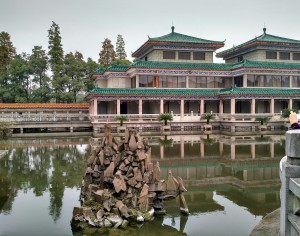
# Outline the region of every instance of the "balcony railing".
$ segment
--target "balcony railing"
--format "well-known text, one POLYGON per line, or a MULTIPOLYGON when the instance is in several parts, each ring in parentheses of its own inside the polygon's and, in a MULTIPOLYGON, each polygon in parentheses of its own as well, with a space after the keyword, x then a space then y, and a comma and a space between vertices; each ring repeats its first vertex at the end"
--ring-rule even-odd
POLYGON ((56 122, 77 121, 86 121, 90 120, 88 114, 79 113, 77 114, 42 114, 44 113, 36 114, 27 113, 21 114, 17 113, 13 113, 7 114, 9 113, 3 113, 5 114, 0 114, 0 121, 5 122, 56 122))

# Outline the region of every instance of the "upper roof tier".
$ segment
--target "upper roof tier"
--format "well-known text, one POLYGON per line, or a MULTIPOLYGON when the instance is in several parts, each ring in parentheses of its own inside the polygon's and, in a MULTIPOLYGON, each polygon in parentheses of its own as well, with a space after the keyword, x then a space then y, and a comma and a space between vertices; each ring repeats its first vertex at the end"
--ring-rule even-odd
POLYGON ((263 28, 263 34, 248 41, 244 43, 231 48, 220 52, 216 54, 217 57, 230 58, 228 57, 235 56, 241 54, 251 48, 254 48, 258 46, 270 45, 274 46, 283 47, 281 46, 287 47, 292 46, 290 47, 295 47, 295 46, 300 48, 300 41, 298 40, 291 39, 277 36, 269 34, 266 33, 266 28, 263 28))
POLYGON ((172 26, 172 32, 168 34, 158 37, 156 37, 152 38, 148 37, 148 40, 140 47, 134 52, 132 53, 132 57, 139 57, 143 55, 146 52, 153 47, 158 46, 164 45, 177 46, 182 46, 186 45, 194 47, 203 47, 203 46, 211 48, 215 50, 224 46, 224 41, 215 41, 199 38, 177 33, 174 30, 174 26, 172 26))

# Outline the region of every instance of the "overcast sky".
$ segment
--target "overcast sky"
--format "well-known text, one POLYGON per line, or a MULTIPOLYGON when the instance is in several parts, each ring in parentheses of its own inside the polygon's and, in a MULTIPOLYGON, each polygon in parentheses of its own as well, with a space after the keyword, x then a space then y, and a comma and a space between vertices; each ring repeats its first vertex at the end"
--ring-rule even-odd
POLYGON ((266 33, 300 40, 300 0, 184 0, 79 0, 0 0, 0 31, 6 31, 11 35, 11 39, 18 53, 25 52, 30 53, 34 45, 40 45, 48 51, 48 30, 54 20, 60 27, 63 47, 65 53, 76 50, 82 52, 85 58, 90 57, 97 61, 103 40, 108 37, 115 44, 117 35, 121 34, 125 40, 127 56, 131 59, 130 54, 147 40, 148 36, 153 37, 161 36, 171 32, 172 21, 176 32, 201 38, 220 41, 226 39, 225 47, 219 50, 223 50, 244 42, 262 34, 264 25, 268 28, 266 33))

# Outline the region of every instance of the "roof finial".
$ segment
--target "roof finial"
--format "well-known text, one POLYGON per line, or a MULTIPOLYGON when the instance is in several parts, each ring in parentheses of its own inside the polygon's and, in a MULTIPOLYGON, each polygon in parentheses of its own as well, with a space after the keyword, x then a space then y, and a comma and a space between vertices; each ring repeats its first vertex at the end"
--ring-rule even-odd
POLYGON ((173 34, 174 32, 175 27, 174 27, 172 22, 172 28, 171 26, 172 32, 173 34))
POLYGON ((266 29, 265 24, 264 22, 264 26, 263 31, 265 35, 266 33, 266 29))

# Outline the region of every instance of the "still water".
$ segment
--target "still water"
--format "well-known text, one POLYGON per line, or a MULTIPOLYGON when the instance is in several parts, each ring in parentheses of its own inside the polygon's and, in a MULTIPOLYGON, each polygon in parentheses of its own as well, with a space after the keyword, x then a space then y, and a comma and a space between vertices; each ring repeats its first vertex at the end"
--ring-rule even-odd
MULTIPOLYGON (((279 193, 280 184, 279 175, 279 161, 284 155, 285 135, 251 136, 204 135, 182 136, 173 136, 149 137, 152 148, 152 160, 159 160, 163 178, 166 178, 169 169, 175 176, 179 175, 183 178, 188 192, 184 193, 190 212, 190 216, 181 216, 179 212, 179 201, 173 200, 165 203, 167 215, 160 217, 156 217, 154 221, 145 223, 140 227, 123 230, 111 230, 100 235, 141 235, 146 236, 163 235, 248 235, 258 222, 267 214, 278 208, 280 204, 279 193)), ((44 235, 99 235, 99 232, 72 232, 70 225, 73 207, 80 205, 79 201, 80 185, 82 179, 84 162, 89 151, 89 137, 74 138, 14 139, 0 141, 0 150, 8 150, 7 154, 0 158, 0 235, 44 235)))

